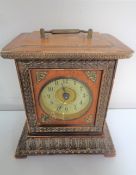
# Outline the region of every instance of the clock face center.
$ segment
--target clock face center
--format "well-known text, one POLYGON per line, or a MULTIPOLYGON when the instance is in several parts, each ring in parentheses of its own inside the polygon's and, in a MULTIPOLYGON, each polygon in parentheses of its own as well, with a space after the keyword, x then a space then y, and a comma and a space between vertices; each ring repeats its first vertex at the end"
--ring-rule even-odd
POLYGON ((61 88, 63 87, 58 88, 58 91, 57 89, 55 93, 55 97, 58 101, 59 100, 60 103, 69 104, 74 102, 77 97, 76 95, 76 91, 75 90, 70 88, 66 86, 65 87, 61 88))
POLYGON ((68 100, 70 96, 70 94, 66 92, 64 92, 63 95, 64 100, 68 100))

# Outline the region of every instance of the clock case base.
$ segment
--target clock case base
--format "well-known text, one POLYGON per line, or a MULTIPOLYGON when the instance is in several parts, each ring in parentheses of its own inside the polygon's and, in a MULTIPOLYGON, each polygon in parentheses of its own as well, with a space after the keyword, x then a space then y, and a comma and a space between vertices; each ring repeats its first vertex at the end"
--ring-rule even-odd
POLYGON ((102 154, 107 157, 111 157, 115 156, 115 150, 109 131, 106 123, 105 123, 102 135, 92 136, 32 136, 28 134, 28 130, 27 123, 26 123, 23 130, 21 137, 18 144, 15 156, 17 158, 24 158, 30 155, 36 155, 55 154, 102 154))

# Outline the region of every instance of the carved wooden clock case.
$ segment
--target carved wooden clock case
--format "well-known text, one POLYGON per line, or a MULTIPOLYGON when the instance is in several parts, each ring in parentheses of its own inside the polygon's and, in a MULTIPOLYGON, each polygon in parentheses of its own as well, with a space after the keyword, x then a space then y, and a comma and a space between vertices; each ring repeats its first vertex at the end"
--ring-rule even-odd
POLYGON ((106 156, 115 156, 115 151, 105 120, 110 95, 118 59, 129 58, 133 51, 111 35, 98 33, 91 30, 85 31, 76 29, 72 30, 72 29, 44 31, 44 29, 40 29, 40 32, 24 33, 20 35, 4 48, 1 53, 2 57, 7 58, 14 59, 16 65, 22 93, 27 119, 15 155, 17 157, 26 157, 27 155, 48 154, 103 154, 106 156))

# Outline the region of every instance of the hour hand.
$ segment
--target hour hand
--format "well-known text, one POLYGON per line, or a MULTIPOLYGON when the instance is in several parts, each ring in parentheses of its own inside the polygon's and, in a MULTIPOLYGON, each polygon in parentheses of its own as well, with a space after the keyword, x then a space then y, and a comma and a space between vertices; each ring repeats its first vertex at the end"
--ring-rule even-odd
POLYGON ((63 91, 66 92, 65 87, 64 88, 63 84, 61 84, 62 86, 63 91))

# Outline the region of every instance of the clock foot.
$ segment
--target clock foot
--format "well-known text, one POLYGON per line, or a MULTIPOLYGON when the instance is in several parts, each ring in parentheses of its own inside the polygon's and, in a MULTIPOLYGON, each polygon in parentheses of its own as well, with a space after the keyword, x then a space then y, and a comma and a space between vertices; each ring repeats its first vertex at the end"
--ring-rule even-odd
POLYGON ((25 153, 24 155, 21 153, 16 153, 15 156, 15 158, 20 159, 27 158, 27 155, 25 153))
POLYGON ((107 126, 105 123, 103 134, 102 136, 54 136, 41 136, 37 137, 31 136, 28 133, 28 129, 26 124, 25 123, 24 129, 21 136, 16 152, 15 157, 18 158, 25 158, 29 155, 35 155, 54 154, 102 154, 106 157, 111 157, 115 156, 115 149, 107 126))
POLYGON ((116 154, 114 150, 113 152, 108 152, 104 153, 104 156, 107 157, 115 157, 116 154))

